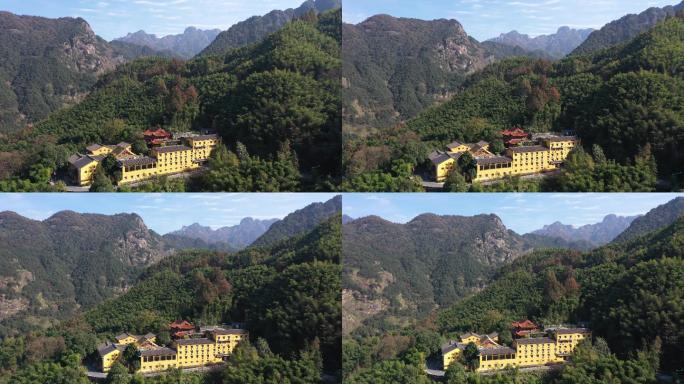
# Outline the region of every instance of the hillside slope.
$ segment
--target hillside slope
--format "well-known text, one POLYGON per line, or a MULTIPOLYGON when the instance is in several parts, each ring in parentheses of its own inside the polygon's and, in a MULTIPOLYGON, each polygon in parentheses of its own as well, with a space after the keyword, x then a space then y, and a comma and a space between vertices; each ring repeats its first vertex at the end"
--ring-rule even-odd
POLYGON ((295 9, 279 10, 274 10, 263 16, 255 16, 231 26, 228 30, 220 33, 211 44, 201 51, 199 55, 204 55, 225 54, 233 49, 260 42, 269 35, 279 30, 286 24, 294 19, 302 17, 308 12, 312 11, 318 14, 332 10, 341 8, 341 0, 306 0, 301 6, 295 9))
POLYGON ((671 224, 684 215, 684 197, 680 197, 653 209, 645 215, 634 220, 628 228, 624 230, 621 234, 614 239, 615 243, 627 242, 654 231, 659 230, 671 224))
POLYGON ((283 219, 272 224, 267 231, 252 243, 252 247, 259 247, 270 246, 287 238, 293 237, 310 231, 321 223, 327 221, 332 217, 341 213, 342 209, 342 196, 337 196, 324 203, 315 203, 289 214, 283 219))
POLYGON ((660 8, 652 7, 639 14, 630 14, 609 23, 597 31, 592 32, 583 43, 571 53, 576 55, 588 54, 626 42, 647 31, 663 20, 674 15, 678 11, 684 9, 684 2, 677 5, 660 8))
POLYGON ((67 18, 51 19, 40 17, 15 15, 8 12, 0 11, 0 133, 12 132, 24 127, 28 123, 34 123, 44 118, 54 111, 68 105, 72 105, 82 100, 96 82, 98 75, 112 70, 122 63, 140 56, 157 55, 154 51, 133 49, 129 46, 120 44, 111 45, 95 34, 88 23, 82 18, 67 18))
POLYGON ((18 314, 23 318, 30 315, 45 322, 51 316, 61 317, 80 308, 90 308, 104 299, 127 290, 145 267, 159 261, 173 252, 166 245, 162 237, 147 228, 139 215, 123 214, 111 216, 84 214, 65 211, 55 214, 42 222, 28 219, 12 212, 0 212, 0 308, 0 320, 7 320, 18 314))
POLYGON ((484 287, 497 268, 518 258, 525 252, 527 247, 523 238, 506 228, 496 215, 482 215, 473 217, 443 216, 424 214, 405 224, 396 224, 374 216, 355 220, 343 226, 344 283, 345 293, 343 305, 350 310, 345 312, 345 332, 353 330, 369 317, 390 314, 400 319, 409 316, 424 315, 435 308, 449 305, 461 297, 484 287))

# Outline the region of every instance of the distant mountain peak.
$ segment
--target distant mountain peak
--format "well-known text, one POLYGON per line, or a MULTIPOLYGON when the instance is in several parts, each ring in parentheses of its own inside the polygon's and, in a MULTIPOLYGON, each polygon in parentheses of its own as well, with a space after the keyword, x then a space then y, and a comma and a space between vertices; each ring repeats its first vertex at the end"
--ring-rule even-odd
POLYGON ((559 221, 553 223, 548 225, 544 225, 542 229, 532 232, 532 234, 550 237, 556 237, 571 242, 583 241, 597 246, 605 244, 613 240, 625 230, 638 216, 625 217, 609 214, 603 218, 601 222, 594 224, 590 224, 577 227, 573 225, 566 225, 559 221))
POLYGON ((496 38, 488 40, 510 46, 517 46, 528 51, 541 51, 546 53, 555 58, 562 58, 571 52, 586 40, 594 29, 573 29, 567 26, 562 26, 558 28, 556 33, 547 35, 540 35, 535 37, 531 37, 526 34, 522 34, 516 30, 506 33, 502 33, 496 38))
POLYGON ((249 245, 270 228, 270 226, 278 219, 259 220, 247 217, 242 219, 238 225, 219 228, 215 230, 210 227, 195 223, 188 226, 183 226, 180 230, 170 233, 170 235, 200 240, 210 244, 225 243, 236 249, 240 249, 249 245))
POLYGON ((191 58, 211 43, 216 37, 220 33, 220 29, 202 30, 193 26, 185 27, 183 34, 169 35, 158 37, 154 34, 149 34, 142 30, 132 33, 128 33, 125 37, 114 39, 118 41, 146 47, 159 51, 170 51, 184 58, 191 58))

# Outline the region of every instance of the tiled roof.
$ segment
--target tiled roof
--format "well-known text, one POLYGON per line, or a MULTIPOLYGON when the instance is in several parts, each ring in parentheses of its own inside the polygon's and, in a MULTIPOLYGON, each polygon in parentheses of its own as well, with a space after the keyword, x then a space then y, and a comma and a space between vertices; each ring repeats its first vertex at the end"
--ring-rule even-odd
POLYGON ((586 328, 561 328, 559 329, 555 329, 554 331, 559 334, 565 334, 584 333, 590 333, 590 330, 586 328))
POLYGON ((248 332, 247 330, 241 329, 216 329, 218 330, 214 330, 213 332, 220 335, 233 334, 247 334, 248 332))
POLYGON ((218 137, 218 135, 214 134, 207 134, 205 135, 200 135, 187 137, 188 140, 204 140, 217 139, 218 137))
POLYGON ((87 150, 93 152, 91 151, 95 151, 101 148, 102 148, 102 146, 98 144, 93 144, 86 147, 87 150))
POLYGON ((542 337, 540 338, 529 338, 517 339, 516 342, 518 344, 528 345, 531 344, 541 344, 556 343, 551 339, 547 337, 542 337))
POLYGON ((174 146, 159 147, 154 149, 159 153, 168 153, 184 151, 192 150, 192 148, 182 145, 172 145, 174 146))
POLYGON ((447 147, 448 148, 454 148, 462 145, 464 144, 458 141, 453 141, 453 142, 448 144, 447 147))
POLYGON ((145 350, 140 351, 140 355, 143 356, 152 356, 171 355, 175 355, 178 353, 174 350, 169 348, 163 347, 161 348, 160 348, 145 350))
POLYGON ((95 161, 92 157, 88 156, 83 156, 73 161, 72 162, 72 158, 69 159, 69 162, 75 167, 79 169, 84 167, 90 164, 94 161, 95 161))
POLYGON ((98 347, 98 354, 102 357, 103 357, 112 352, 118 349, 116 345, 112 344, 107 344, 102 346, 98 347))
POLYGON ((571 136, 550 136, 552 137, 547 137, 544 139, 551 141, 551 142, 568 141, 577 141, 578 139, 577 137, 571 136))
POLYGON ((514 354, 517 352, 513 349, 508 347, 499 347, 495 348, 490 348, 480 349, 479 354, 484 356, 487 355, 495 355, 510 354, 514 354))
POLYGON ((206 338, 196 338, 192 339, 180 339, 176 340, 176 343, 180 345, 200 345, 211 344, 215 344, 215 342, 206 338))
POLYGON ((444 153, 440 153, 438 156, 431 158, 432 163, 436 165, 443 163, 448 160, 452 158, 449 154, 444 153))
POLYGON ((518 153, 539 152, 544 151, 548 151, 549 149, 543 146, 539 145, 534 145, 536 146, 530 146, 512 147, 508 148, 513 152, 518 153))
POLYGON ((143 156, 145 157, 141 157, 130 159, 123 159, 118 161, 118 163, 122 166, 128 166, 149 165, 157 163, 157 159, 150 157, 143 156))
POLYGON ((507 163, 511 163, 512 159, 508 157, 501 157, 499 156, 495 157, 475 158, 477 164, 479 165, 496 164, 507 163))
POLYGON ((126 338, 132 335, 128 334, 129 333, 123 333, 119 335, 118 334, 115 338, 118 340, 121 340, 126 338))
POLYGON ((452 342, 449 343, 442 346, 441 350, 443 354, 450 352, 456 349, 465 349, 466 345, 462 343, 452 341, 452 342))

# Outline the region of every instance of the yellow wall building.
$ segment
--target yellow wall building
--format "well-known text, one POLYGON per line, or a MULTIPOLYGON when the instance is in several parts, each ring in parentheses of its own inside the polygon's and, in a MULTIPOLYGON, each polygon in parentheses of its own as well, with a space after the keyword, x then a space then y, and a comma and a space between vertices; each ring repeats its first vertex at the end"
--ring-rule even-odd
MULTIPOLYGON (((542 366, 552 364, 561 364, 567 361, 578 344, 583 340, 591 337, 591 332, 585 328, 559 328, 547 330, 548 337, 526 338, 514 340, 513 348, 497 345, 479 346, 478 365, 476 371, 480 372, 504 369, 508 367, 527 367, 542 366)), ((444 371, 455 361, 467 345, 463 343, 454 343, 442 348, 444 371)))
POLYGON ((457 142, 449 144, 446 152, 433 152, 429 157, 433 164, 436 182, 443 182, 462 154, 469 151, 476 161, 476 173, 472 181, 479 182, 495 180, 510 176, 535 174, 554 170, 559 168, 572 150, 580 143, 576 137, 568 136, 544 136, 537 139, 538 145, 509 147, 501 157, 488 152, 489 145, 485 142, 474 144, 462 144, 457 142))
POLYGON ((204 338, 193 338, 174 340, 172 348, 164 347, 155 344, 156 337, 152 334, 141 336, 123 334, 116 337, 116 343, 108 344, 98 349, 101 360, 102 372, 108 372, 128 345, 135 345, 140 353, 140 372, 145 373, 158 372, 173 368, 188 368, 220 363, 224 361, 241 341, 248 339, 249 335, 245 329, 225 329, 218 327, 214 327, 211 331, 206 332, 204 338))
POLYGON ((169 175, 193 170, 199 168, 209 157, 214 149, 219 145, 220 141, 217 135, 194 135, 182 137, 178 140, 163 141, 163 145, 153 147, 149 156, 137 155, 131 151, 130 144, 121 143, 116 146, 103 146, 96 144, 87 147, 88 154, 84 155, 72 155, 69 160, 72 176, 76 184, 80 186, 89 186, 92 182, 93 175, 99 163, 110 153, 115 156, 122 173, 120 184, 124 184, 142 181, 158 176, 169 175))

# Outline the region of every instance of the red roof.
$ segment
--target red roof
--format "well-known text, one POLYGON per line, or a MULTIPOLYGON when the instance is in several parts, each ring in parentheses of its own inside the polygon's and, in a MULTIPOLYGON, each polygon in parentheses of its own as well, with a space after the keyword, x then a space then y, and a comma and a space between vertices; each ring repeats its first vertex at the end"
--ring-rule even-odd
POLYGON ((143 132, 144 136, 149 137, 163 137, 161 138, 167 137, 171 137, 171 134, 161 128, 159 128, 155 130, 147 130, 143 132))
POLYGON ((528 135, 525 131, 520 128, 516 128, 509 130, 505 130, 501 132, 502 136, 516 137, 520 137, 523 138, 528 137, 528 135))
POLYGON ((526 320, 518 322, 513 322, 512 325, 513 328, 524 330, 533 330, 538 328, 538 327, 535 323, 531 321, 526 319, 526 320))
POLYGON ((182 321, 176 321, 168 325, 173 330, 194 330, 195 326, 190 323, 184 320, 182 321))

